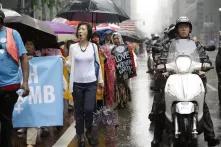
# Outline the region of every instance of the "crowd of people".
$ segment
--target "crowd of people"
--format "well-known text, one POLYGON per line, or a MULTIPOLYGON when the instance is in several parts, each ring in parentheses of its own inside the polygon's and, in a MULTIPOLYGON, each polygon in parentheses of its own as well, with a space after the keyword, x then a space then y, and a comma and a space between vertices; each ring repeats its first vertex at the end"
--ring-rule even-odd
MULTIPOLYGON (((30 91, 28 83, 29 75, 29 61, 36 57, 45 56, 57 55, 62 58, 63 64, 63 84, 64 89, 63 98, 67 102, 69 111, 73 109, 76 126, 76 131, 78 143, 78 147, 86 147, 86 137, 90 146, 95 146, 99 144, 98 139, 92 132, 95 112, 101 109, 105 106, 113 110, 126 108, 128 103, 132 99, 129 84, 130 78, 136 76, 136 57, 134 45, 124 41, 120 33, 116 32, 106 32, 104 41, 101 43, 101 37, 98 32, 94 32, 90 24, 84 22, 78 23, 76 35, 77 39, 69 40, 65 42, 57 42, 57 49, 36 49, 35 44, 32 40, 26 40, 24 45, 20 33, 15 30, 4 26, 4 14, 0 9, 0 61, 2 68, 0 68, 0 94, 1 98, 0 105, 0 117, 1 131, 0 146, 7 147, 12 147, 12 130, 13 132, 12 115, 14 106, 18 99, 17 90, 21 89, 25 90, 22 95, 24 97, 28 96, 30 91), (123 75, 119 70, 118 59, 118 55, 128 50, 132 63, 130 64, 135 72, 131 75, 123 75), (20 67, 22 71, 22 77, 20 74, 20 67)), ((192 39, 190 35, 193 29, 191 21, 186 17, 180 17, 175 24, 170 26, 165 31, 162 41, 158 35, 152 35, 152 40, 148 42, 147 51, 150 55, 148 65, 148 73, 152 74, 153 82, 152 88, 155 92, 154 96, 154 100, 151 113, 149 115, 149 119, 155 123, 154 132, 154 136, 152 142, 152 146, 158 146, 162 139, 162 134, 165 127, 165 108, 164 89, 168 76, 159 72, 158 65, 163 64, 168 60, 169 53, 177 51, 171 50, 171 46, 175 45, 179 40, 184 39, 192 41, 196 44, 196 51, 200 57, 204 56, 200 62, 211 65, 211 62, 206 54, 204 46, 198 41, 192 39)), ((219 144, 219 140, 215 136, 213 125, 208 107, 206 102, 203 103, 203 128, 205 139, 210 147, 219 144)), ((17 129, 18 134, 26 132, 26 141, 27 147, 32 147, 36 145, 38 132, 40 130, 48 130, 44 126, 38 127, 21 128, 17 129)), ((205 87, 207 80, 205 74, 198 74, 202 80, 205 87)), ((218 88, 220 92, 220 75, 218 73, 219 84, 218 88)), ((217 63, 219 58, 217 55, 217 63)))
MULTIPOLYGON (((22 38, 16 30, 4 26, 4 13, 0 10, 0 29, 1 39, 0 60, 2 67, 0 71, 0 93, 2 101, 0 103, 1 133, 0 146, 8 147, 12 147, 12 133, 13 129, 12 120, 12 115, 14 106, 18 98, 16 91, 20 89, 24 89, 23 97, 28 96, 30 91, 28 83, 29 73, 29 61, 36 57, 51 55, 58 55, 62 57, 64 66, 63 72, 64 94, 64 99, 67 101, 69 109, 74 109, 74 116, 76 123, 76 131, 79 147, 85 147, 85 135, 90 145, 97 145, 99 140, 91 134, 91 132, 93 125, 93 113, 105 106, 111 109, 126 108, 128 100, 131 100, 131 94, 128 82, 130 77, 122 78, 117 70, 116 65, 115 53, 119 51, 118 46, 124 46, 124 50, 128 49, 132 58, 134 63, 135 63, 133 56, 135 56, 133 46, 124 43, 120 34, 110 32, 106 34, 105 41, 101 45, 99 33, 95 32, 93 33, 91 25, 87 23, 81 23, 78 25, 76 35, 78 40, 69 40, 58 44, 58 49, 36 49, 35 44, 32 40, 25 40, 25 46, 23 43, 22 38), (21 66, 23 77, 20 76, 19 71, 19 66, 21 66), (86 127, 86 133, 84 131, 86 127)), ((41 128, 35 127, 24 129, 26 128, 17 129, 17 133, 22 133, 27 132, 27 137, 26 139, 27 147, 32 147, 36 145, 37 137, 39 129, 45 130, 44 125, 41 128)))

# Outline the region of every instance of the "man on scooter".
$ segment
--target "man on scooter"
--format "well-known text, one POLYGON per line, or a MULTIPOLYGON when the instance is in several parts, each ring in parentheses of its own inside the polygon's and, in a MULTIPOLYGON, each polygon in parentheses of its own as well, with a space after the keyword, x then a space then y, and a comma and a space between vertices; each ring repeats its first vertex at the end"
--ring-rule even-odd
MULTIPOLYGON (((204 112, 203 118, 204 122, 203 123, 203 128, 205 141, 209 142, 208 143, 208 146, 215 146, 219 144, 219 140, 215 138, 215 135, 213 126, 213 122, 212 122, 208 107, 206 103, 204 103, 203 114, 204 112)), ((191 39, 190 36, 190 34, 192 30, 192 24, 190 20, 187 17, 183 16, 185 17, 180 17, 176 22, 175 29, 176 33, 176 37, 172 42, 176 41, 180 39, 191 39)), ((158 147, 161 140, 161 135, 163 131, 164 127, 164 122, 163 124, 162 118, 164 118, 164 113, 159 113, 159 115, 160 116, 156 117, 155 122, 154 137, 152 142, 151 143, 152 147, 158 147)), ((196 50, 199 55, 200 59, 202 63, 211 64, 211 63, 208 56, 207 56, 203 46, 199 43, 201 42, 196 42, 197 49, 196 50)), ((206 78, 205 74, 200 74, 200 76, 204 84, 206 90, 206 78)), ((158 106, 159 109, 161 109, 156 111, 160 112, 164 111, 165 108, 162 108, 162 106, 158 106)), ((164 102, 164 97, 162 93, 161 96, 162 96, 160 101, 159 104, 163 102, 164 102)))
MULTIPOLYGON (((165 86, 166 80, 164 76, 156 70, 156 72, 153 79, 154 81, 154 89, 155 87, 154 94, 154 98, 151 111, 148 117, 151 120, 149 121, 154 121, 156 116, 160 113, 162 113, 165 111, 163 110, 159 112, 156 111, 159 110, 158 107, 161 107, 162 109, 161 105, 164 105, 164 101, 160 101, 163 99, 161 98, 163 95, 163 90, 165 86)), ((168 52, 171 42, 175 37, 175 25, 173 24, 171 24, 168 29, 166 33, 165 34, 164 38, 167 38, 163 40, 161 44, 163 49, 161 51, 161 57, 165 57, 166 58, 168 54, 168 52)), ((161 62, 159 60, 157 64, 161 64, 161 62)))

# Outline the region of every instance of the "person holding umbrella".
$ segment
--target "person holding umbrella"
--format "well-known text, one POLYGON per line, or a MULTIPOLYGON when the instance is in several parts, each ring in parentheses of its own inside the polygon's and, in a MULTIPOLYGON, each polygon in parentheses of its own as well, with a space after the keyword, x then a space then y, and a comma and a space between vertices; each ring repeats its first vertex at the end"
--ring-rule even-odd
POLYGON ((23 94, 21 95, 24 97, 28 95, 29 93, 28 79, 29 75, 29 67, 27 53, 20 35, 17 31, 10 28, 5 27, 4 24, 4 20, 5 16, 2 10, 0 10, 0 62, 1 66, 0 71, 0 117, 1 131, 0 146, 3 147, 12 147, 12 143, 11 136, 13 127, 12 122, 12 115, 15 103, 17 102, 18 96, 16 92, 20 88, 24 90, 23 94), (23 75, 23 81, 21 85, 21 78, 19 70, 20 62, 23 75))
POLYGON ((76 36, 79 38, 79 42, 71 45, 69 52, 69 58, 66 63, 70 68, 70 88, 72 92, 74 99, 74 105, 76 124, 76 130, 78 141, 78 147, 85 147, 84 130, 86 126, 86 136, 90 145, 94 145, 98 144, 98 140, 91 134, 92 130, 93 117, 93 113, 95 109, 96 103, 96 96, 97 82, 99 87, 103 87, 103 82, 101 70, 98 71, 98 78, 96 74, 96 69, 95 62, 99 63, 99 69, 101 69, 97 45, 89 41, 92 35, 92 27, 87 23, 80 23, 77 28, 76 36))

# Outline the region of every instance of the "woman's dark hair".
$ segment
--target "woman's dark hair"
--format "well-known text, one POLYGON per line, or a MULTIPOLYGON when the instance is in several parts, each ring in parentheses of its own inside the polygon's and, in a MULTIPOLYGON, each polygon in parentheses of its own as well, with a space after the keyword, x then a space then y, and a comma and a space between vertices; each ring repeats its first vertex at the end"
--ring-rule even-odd
POLYGON ((65 44, 65 46, 69 51, 70 45, 76 43, 72 40, 67 40, 65 44))
POLYGON ((89 41, 91 39, 92 35, 92 28, 90 24, 85 22, 80 22, 82 23, 79 23, 77 27, 76 35, 78 38, 78 33, 80 26, 84 25, 87 26, 88 35, 87 36, 87 40, 89 41))
POLYGON ((93 37, 97 37, 100 38, 100 34, 98 32, 94 32, 92 35, 92 39, 93 37))

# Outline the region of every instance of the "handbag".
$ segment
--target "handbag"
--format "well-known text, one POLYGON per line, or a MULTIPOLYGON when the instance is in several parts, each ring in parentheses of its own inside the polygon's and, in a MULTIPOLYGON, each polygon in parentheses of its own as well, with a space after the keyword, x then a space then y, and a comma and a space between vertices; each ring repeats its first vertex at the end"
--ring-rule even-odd
POLYGON ((95 70, 95 74, 98 81, 99 71, 100 66, 97 60, 96 59, 96 54, 94 44, 92 43, 93 48, 94 52, 94 62, 95 70))

